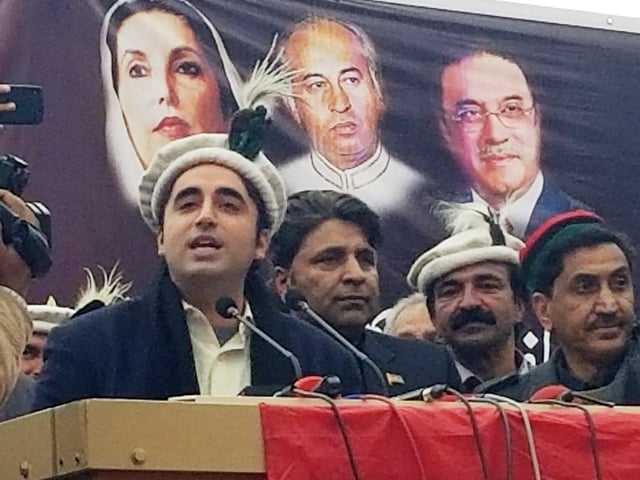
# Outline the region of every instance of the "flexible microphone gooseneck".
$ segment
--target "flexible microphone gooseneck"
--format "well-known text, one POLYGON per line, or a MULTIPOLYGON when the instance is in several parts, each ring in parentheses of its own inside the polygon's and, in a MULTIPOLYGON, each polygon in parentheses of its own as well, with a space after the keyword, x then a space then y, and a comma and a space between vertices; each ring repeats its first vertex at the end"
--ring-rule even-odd
MULTIPOLYGON (((597 441, 597 431, 591 413, 588 408, 577 403, 572 403, 573 398, 581 399, 572 395, 572 391, 568 390, 565 386, 557 384, 553 384, 544 386, 533 393, 527 401, 528 403, 554 405, 581 410, 585 417, 589 434, 590 446, 594 464, 594 468, 596 480, 602 480, 601 466, 597 441)), ((607 406, 613 406, 613 404, 607 406)))
POLYGON ((242 316, 235 302, 232 298, 226 296, 218 299, 215 304, 216 313, 225 318, 233 318, 237 320, 248 328, 289 360, 295 373, 295 377, 294 382, 302 377, 302 372, 299 360, 292 352, 281 345, 252 322, 242 316))
POLYGON ((596 398, 584 392, 571 390, 564 385, 556 384, 550 384, 542 387, 532 393, 528 401, 549 400, 557 400, 570 403, 577 399, 590 404, 605 406, 610 408, 615 406, 615 403, 596 398))
POLYGON ((314 311, 309 306, 301 292, 295 289, 289 289, 285 296, 285 303, 293 310, 298 311, 302 311, 310 317, 346 349, 352 353, 358 360, 366 364, 375 374, 378 379, 384 395, 388 397, 389 395, 388 385, 380 368, 363 352, 358 349, 325 320, 314 311))

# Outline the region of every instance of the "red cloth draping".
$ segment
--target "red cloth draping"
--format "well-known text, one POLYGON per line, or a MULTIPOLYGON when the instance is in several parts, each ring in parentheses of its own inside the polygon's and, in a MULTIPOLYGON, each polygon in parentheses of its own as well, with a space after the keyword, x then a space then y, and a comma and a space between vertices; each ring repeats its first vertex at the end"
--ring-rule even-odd
MULTIPOLYGON (((413 402, 398 405, 395 413, 388 404, 372 401, 354 401, 353 405, 341 403, 340 409, 362 480, 421 480, 421 469, 426 479, 480 480, 484 478, 467 410, 464 406, 421 405, 413 402), (406 430, 397 414, 405 420, 406 430)), ((348 480, 353 478, 343 441, 330 406, 285 406, 264 403, 260 405, 264 442, 267 477, 271 480, 348 480)), ((528 411, 543 480, 596 480, 596 475, 590 445, 590 436, 585 417, 581 411, 564 407, 554 407, 549 409, 528 411)), ((640 414, 626 410, 601 408, 592 409, 603 480, 640 480, 640 414)), ((498 411, 490 406, 475 406, 474 410, 480 430, 482 443, 488 461, 489 479, 498 480, 506 479, 504 429, 498 411)), ((522 418, 518 410, 507 410, 512 434, 513 480, 533 480, 534 476, 522 418)))

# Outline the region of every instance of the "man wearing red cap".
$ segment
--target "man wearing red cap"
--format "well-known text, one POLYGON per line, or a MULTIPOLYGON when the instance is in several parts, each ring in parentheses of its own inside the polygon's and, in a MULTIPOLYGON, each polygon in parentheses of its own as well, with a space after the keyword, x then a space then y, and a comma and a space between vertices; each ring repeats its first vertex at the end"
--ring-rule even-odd
POLYGON ((548 362, 520 377, 512 376, 484 386, 483 391, 498 393, 523 401, 544 386, 559 384, 572 391, 580 391, 594 398, 622 404, 640 404, 640 351, 635 332, 636 324, 632 278, 633 249, 624 235, 603 224, 599 216, 584 210, 576 210, 551 217, 533 232, 520 255, 527 285, 531 293, 532 308, 544 328, 553 332, 559 346, 548 362))

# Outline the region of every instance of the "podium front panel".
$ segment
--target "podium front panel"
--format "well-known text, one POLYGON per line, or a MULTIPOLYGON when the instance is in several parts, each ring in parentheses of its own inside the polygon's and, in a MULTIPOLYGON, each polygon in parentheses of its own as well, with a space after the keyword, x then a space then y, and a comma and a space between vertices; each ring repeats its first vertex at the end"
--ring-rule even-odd
POLYGON ((51 478, 55 475, 56 469, 54 452, 52 447, 53 431, 53 413, 51 409, 0 423, 0 480, 27 480, 51 478))

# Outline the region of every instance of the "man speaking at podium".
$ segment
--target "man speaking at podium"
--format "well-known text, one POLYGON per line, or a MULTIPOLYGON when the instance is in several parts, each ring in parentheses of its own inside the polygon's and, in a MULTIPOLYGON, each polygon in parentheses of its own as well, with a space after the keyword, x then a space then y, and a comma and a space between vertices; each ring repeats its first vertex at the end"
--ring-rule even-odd
POLYGON ((253 335, 233 318, 226 318, 216 311, 216 302, 222 297, 230 297, 240 313, 298 358, 303 374, 338 375, 345 394, 360 391, 360 377, 353 359, 323 333, 294 318, 282 314, 271 306, 269 293, 258 276, 256 268, 265 255, 271 236, 281 223, 286 207, 283 183, 275 168, 259 150, 259 139, 251 138, 258 123, 264 122, 264 112, 243 110, 248 128, 232 123, 230 134, 199 134, 172 142, 158 152, 144 176, 140 188, 140 208, 144 220, 156 235, 158 252, 164 261, 159 276, 143 296, 89 313, 53 330, 45 356, 45 363, 36 391, 35 409, 40 409, 83 398, 97 397, 155 399, 188 394, 234 396, 249 386, 279 389, 296 380, 295 369, 290 360, 259 337, 253 335))

